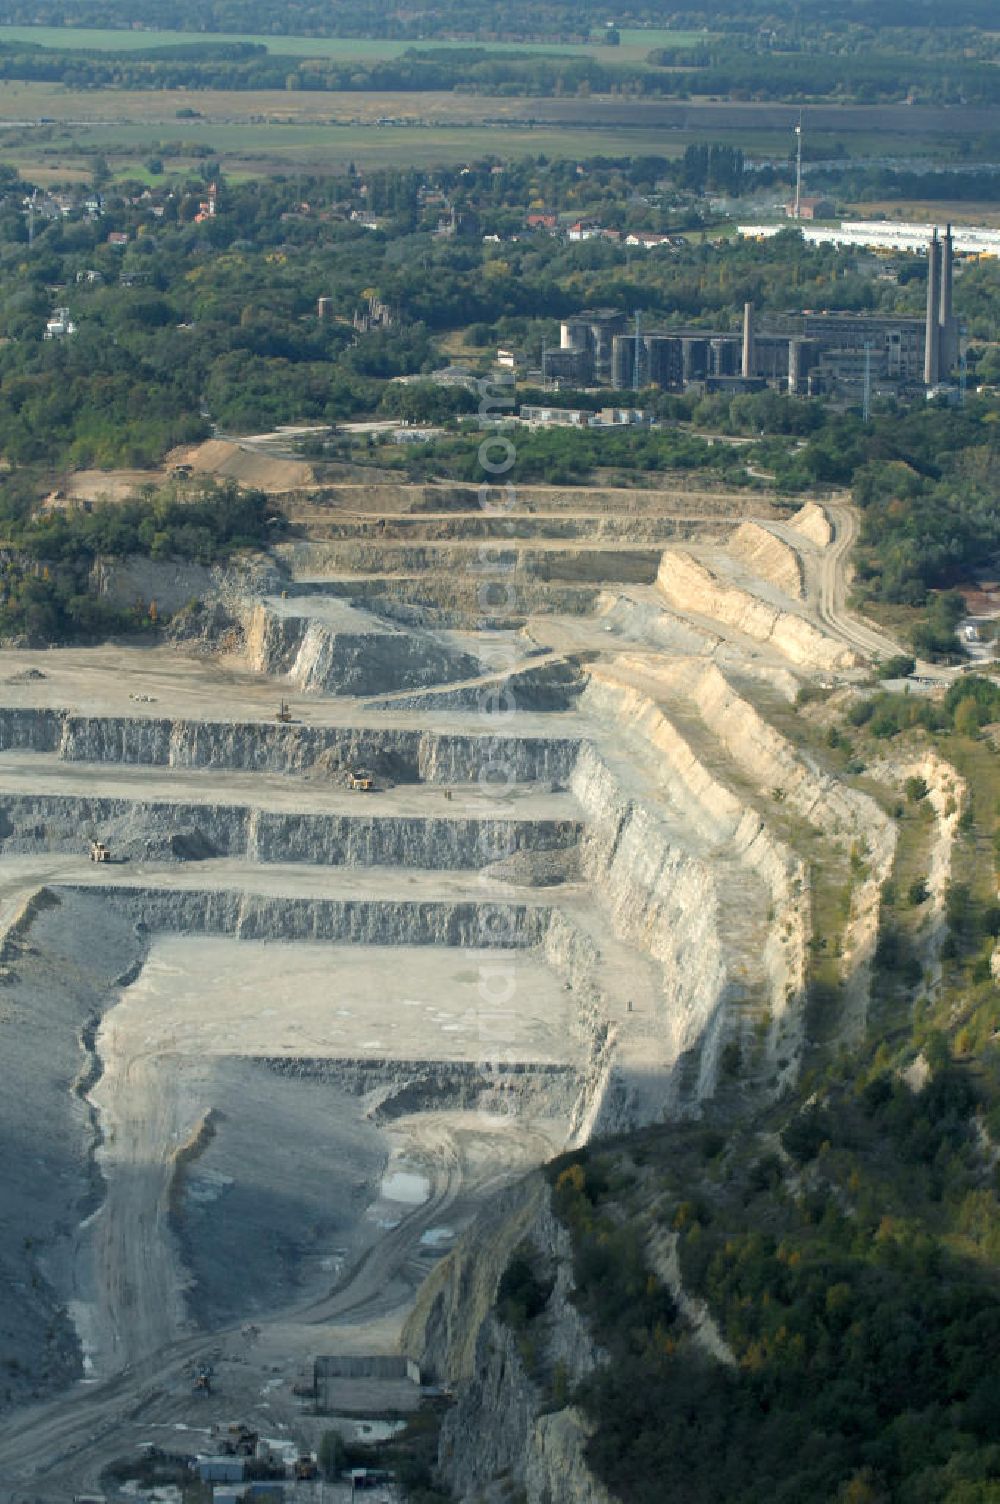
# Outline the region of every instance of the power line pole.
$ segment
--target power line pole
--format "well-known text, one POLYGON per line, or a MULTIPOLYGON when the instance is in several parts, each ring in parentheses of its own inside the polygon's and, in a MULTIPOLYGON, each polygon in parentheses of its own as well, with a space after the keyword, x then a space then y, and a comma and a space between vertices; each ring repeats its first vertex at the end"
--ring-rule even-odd
POLYGON ((864 343, 865 359, 863 401, 863 423, 869 425, 871 414, 871 362, 872 342, 869 340, 864 343))

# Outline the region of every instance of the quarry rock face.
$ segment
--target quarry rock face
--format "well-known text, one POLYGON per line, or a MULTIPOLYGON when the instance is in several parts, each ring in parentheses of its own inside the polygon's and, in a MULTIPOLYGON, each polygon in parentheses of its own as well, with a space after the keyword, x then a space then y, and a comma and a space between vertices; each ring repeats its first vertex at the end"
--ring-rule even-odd
POLYGON ((558 1499, 581 1504, 607 1504, 611 1497, 588 1470, 582 1456, 589 1432, 581 1413, 570 1402, 552 1403, 547 1392, 558 1368, 561 1386, 569 1394, 603 1359, 572 1301, 571 1254, 568 1231, 552 1216, 548 1187, 536 1176, 480 1220, 474 1256, 472 1241, 454 1251, 440 1275, 431 1279, 404 1334, 406 1345, 438 1379, 456 1387, 459 1399, 444 1421, 439 1452, 444 1477, 457 1498, 472 1500, 502 1478, 511 1478, 532 1504, 558 1499), (515 1251, 527 1252, 540 1269, 551 1271, 554 1282, 544 1313, 532 1323, 530 1343, 502 1321, 492 1309, 492 1291, 515 1251))
POLYGON ((793 600, 801 600, 805 594, 803 562, 800 555, 775 532, 751 520, 740 525, 729 541, 729 552, 745 563, 751 572, 775 585, 793 600))
POLYGON ((704 564, 683 550, 669 550, 664 553, 656 580, 667 602, 676 609, 694 611, 709 616, 759 642, 771 644, 792 663, 804 667, 831 670, 859 667, 861 660, 857 653, 834 636, 826 634, 804 616, 761 597, 739 584, 721 579, 704 564))
POLYGON ((80 852, 89 832, 99 833, 120 859, 205 860, 214 857, 243 857, 250 861, 340 866, 380 866, 454 869, 479 867, 487 854, 497 852, 506 857, 521 851, 552 851, 576 845, 581 829, 574 820, 538 820, 531 823, 471 818, 411 817, 380 819, 371 814, 343 815, 295 815, 277 811, 189 803, 161 804, 140 801, 41 795, 0 795, 0 852, 80 852))
POLYGON ((303 691, 348 694, 375 694, 475 677, 482 669, 476 657, 452 650, 426 633, 407 633, 334 599, 323 601, 322 605, 296 611, 295 601, 271 600, 254 608, 246 633, 246 652, 249 665, 262 674, 287 677, 289 684, 303 691))
POLYGON ((45 709, 0 709, 0 750, 27 750, 52 753, 70 762, 121 763, 180 768, 287 773, 315 772, 332 774, 361 765, 400 782, 452 784, 474 781, 494 764, 516 783, 566 782, 575 760, 579 740, 572 736, 517 736, 501 731, 480 734, 390 727, 281 725, 262 721, 237 723, 122 716, 87 716, 45 709))

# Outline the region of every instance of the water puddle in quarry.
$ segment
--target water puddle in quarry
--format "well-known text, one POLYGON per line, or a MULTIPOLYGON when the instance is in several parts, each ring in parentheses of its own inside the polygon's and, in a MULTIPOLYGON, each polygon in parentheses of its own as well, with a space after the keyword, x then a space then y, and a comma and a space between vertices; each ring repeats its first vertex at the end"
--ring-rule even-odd
MULTIPOLYGON (((96 1156, 106 1191, 102 1205, 77 1232, 72 1315, 85 1352, 88 1379, 100 1378, 192 1334, 284 1312, 329 1298, 390 1236, 400 1270, 415 1256, 429 1266, 448 1249, 488 1192, 564 1147, 577 1066, 585 1060, 570 993, 535 951, 516 952, 517 989, 500 1010, 479 998, 479 977, 497 965, 497 951, 443 946, 361 946, 162 935, 153 939, 145 966, 105 1013, 94 1043, 103 1069, 89 1096, 103 1139, 96 1156), (505 1027, 505 1059, 539 1075, 512 1114, 468 1094, 487 1040, 494 1059, 498 1021, 505 1027)), ((405 1278, 379 1286, 381 1301, 407 1299, 405 1278)), ((315 1332, 303 1325, 301 1341, 315 1344, 315 1332)))
POLYGON ((380 1189, 382 1199, 410 1206, 415 1206, 426 1202, 430 1195, 431 1189, 430 1180, 425 1176, 416 1172, 404 1170, 395 1170, 383 1176, 380 1189))
POLYGON ((453 1242, 455 1235, 454 1230, 448 1227, 437 1227, 429 1229, 420 1236, 420 1246, 435 1249, 445 1249, 453 1242))

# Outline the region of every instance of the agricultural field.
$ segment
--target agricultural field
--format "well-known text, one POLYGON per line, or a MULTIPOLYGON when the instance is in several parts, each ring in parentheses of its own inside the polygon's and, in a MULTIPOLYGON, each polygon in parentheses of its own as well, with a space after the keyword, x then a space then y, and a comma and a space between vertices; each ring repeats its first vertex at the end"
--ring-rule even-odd
MULTIPOLYGON (((202 90, 186 93, 169 90, 74 91, 58 84, 8 82, 0 85, 0 143, 7 161, 30 180, 46 183, 90 175, 94 153, 104 154, 113 173, 137 170, 151 149, 182 142, 179 153, 164 154, 166 171, 183 171, 204 152, 184 153, 183 144, 212 151, 228 173, 338 172, 351 161, 364 168, 446 165, 493 152, 511 160, 527 154, 570 155, 681 154, 690 143, 709 139, 764 156, 787 153, 793 110, 709 101, 628 100, 613 97, 526 99, 434 92, 365 93, 202 90)), ((974 136, 980 129, 977 111, 844 106, 814 109, 810 141, 816 153, 942 156, 956 132, 974 136)))
POLYGON ((351 162, 364 169, 444 166, 499 152, 509 160, 527 156, 652 154, 677 156, 684 144, 667 140, 652 126, 608 128, 481 119, 479 123, 461 119, 379 125, 365 120, 258 119, 219 119, 177 122, 171 119, 100 120, 33 132, 18 130, 0 136, 5 160, 27 179, 43 184, 90 179, 95 153, 105 157, 114 176, 153 181, 145 162, 164 140, 179 143, 179 149, 163 159, 166 173, 185 173, 203 162, 206 149, 220 161, 228 178, 268 175, 292 170, 325 174, 343 173, 351 162))
MULTIPOLYGON (((221 163, 229 180, 291 172, 342 174, 351 162, 363 169, 446 166, 499 152, 511 159, 540 154, 551 156, 580 154, 616 156, 624 153, 678 155, 682 146, 663 142, 652 129, 608 130, 552 126, 439 124, 423 127, 377 127, 363 123, 282 125, 277 122, 214 124, 210 130, 184 130, 185 141, 203 143, 221 163)), ((34 150, 29 146, 4 147, 4 158, 25 177, 43 184, 89 180, 95 152, 105 158, 116 177, 154 181, 143 163, 164 135, 163 125, 134 123, 124 127, 94 126, 77 129, 65 145, 53 144, 34 150)), ((198 165, 205 156, 182 152, 164 165, 168 171, 184 172, 198 165)))

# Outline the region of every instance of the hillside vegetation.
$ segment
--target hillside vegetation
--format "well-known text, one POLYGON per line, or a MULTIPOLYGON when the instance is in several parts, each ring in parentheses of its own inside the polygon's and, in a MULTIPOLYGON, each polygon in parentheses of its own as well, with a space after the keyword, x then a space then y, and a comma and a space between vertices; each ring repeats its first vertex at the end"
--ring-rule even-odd
MULTIPOLYGON (((1000 1000, 989 962, 1000 930, 996 893, 1000 759, 982 726, 998 714, 1000 692, 991 680, 957 684, 935 711, 887 720, 907 697, 876 699, 871 717, 844 720, 841 733, 861 766, 887 738, 914 757, 935 746, 971 783, 946 902, 941 984, 928 993, 919 940, 926 886, 886 894, 869 1039, 858 1051, 817 1047, 798 1092, 738 1127, 724 1109, 719 1128, 693 1125, 652 1130, 564 1158, 550 1167, 556 1211, 572 1232, 577 1301, 610 1357, 576 1396, 597 1426, 587 1454, 593 1469, 618 1497, 653 1504, 668 1492, 694 1504, 796 1504, 808 1498, 870 1504, 987 1504, 1000 1498, 1000 1448, 997 1444, 1000 1222, 1000 1000), (684 1289, 706 1302, 734 1361, 722 1364, 701 1344, 657 1275, 656 1249, 676 1237, 684 1289)), ((918 819, 927 790, 913 781, 909 820, 918 819)))
POLYGON ((76 509, 35 513, 28 498, 9 487, 0 498, 0 635, 22 642, 49 643, 96 639, 116 632, 153 629, 159 619, 144 606, 124 611, 107 603, 96 593, 91 571, 96 561, 138 555, 156 560, 179 559, 208 564, 224 560, 240 549, 262 547, 273 535, 274 512, 263 492, 242 490, 232 483, 200 485, 200 494, 180 496, 169 489, 128 502, 97 504, 90 510, 76 509))

